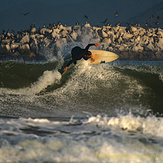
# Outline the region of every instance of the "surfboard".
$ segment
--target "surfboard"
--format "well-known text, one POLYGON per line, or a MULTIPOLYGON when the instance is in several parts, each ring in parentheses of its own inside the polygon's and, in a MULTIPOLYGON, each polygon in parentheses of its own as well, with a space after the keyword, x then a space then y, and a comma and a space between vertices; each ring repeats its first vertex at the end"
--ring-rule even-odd
POLYGON ((93 62, 91 58, 86 61, 90 64, 98 64, 111 62, 119 58, 120 57, 116 54, 112 52, 101 50, 88 50, 93 54, 95 58, 95 62, 93 62))

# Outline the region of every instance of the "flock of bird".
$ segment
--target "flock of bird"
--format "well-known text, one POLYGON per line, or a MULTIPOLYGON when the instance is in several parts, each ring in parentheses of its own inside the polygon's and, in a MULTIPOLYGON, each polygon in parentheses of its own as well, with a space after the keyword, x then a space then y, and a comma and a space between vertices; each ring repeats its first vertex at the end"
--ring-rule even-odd
MULTIPOLYGON (((153 13, 150 17, 149 15, 149 20, 153 20, 154 22, 153 26, 154 24, 154 28, 155 27, 159 25, 159 20, 162 18, 158 15, 159 16, 154 16, 153 13)), ((111 23, 107 21, 110 19, 106 18, 103 22, 100 22, 106 26, 109 25, 111 25, 111 23)), ((145 23, 144 22, 144 26, 148 27, 147 26, 149 27, 147 28, 151 28, 152 27, 152 23, 151 25, 148 21, 145 23)), ((140 24, 137 24, 125 23, 129 26, 140 26, 140 24)), ((115 17, 118 17, 119 15, 118 11, 117 10, 114 14, 115 17)), ((86 15, 84 15, 84 17, 87 21, 88 20, 88 16, 86 15)), ((118 26, 120 25, 120 22, 116 22, 115 25, 118 26)), ((162 8, 159 9, 162 10, 163 10, 163 6, 162 8)))
MULTIPOLYGON (((147 21, 148 22, 144 23, 144 27, 145 26, 149 28, 153 27, 151 26, 153 25, 149 23, 150 21, 150 20, 152 21, 153 19, 154 23, 154 27, 157 27, 155 26, 159 27, 159 20, 162 18, 158 15, 156 16, 152 14, 153 15, 149 16, 149 22, 147 21)), ((106 18, 105 20, 101 22, 101 23, 106 26, 110 26, 112 25, 109 21, 108 23, 109 18, 106 18)), ((28 12, 20 13, 20 14, 24 16, 28 16, 31 12, 29 10, 28 12)), ((130 27, 131 26, 140 26, 140 24, 125 23, 130 27)), ((115 11, 114 16, 116 17, 120 16, 119 15, 118 11, 115 11)), ((86 19, 86 23, 87 22, 89 18, 88 15, 86 15, 82 16, 86 19)), ((116 22, 115 25, 115 26, 119 26, 120 24, 120 22, 116 22)), ((78 25, 81 23, 77 22, 76 25, 78 25)), ((163 10, 163 7, 161 7, 160 10, 163 10)), ((4 33, 4 30, 3 31, 4 33)))

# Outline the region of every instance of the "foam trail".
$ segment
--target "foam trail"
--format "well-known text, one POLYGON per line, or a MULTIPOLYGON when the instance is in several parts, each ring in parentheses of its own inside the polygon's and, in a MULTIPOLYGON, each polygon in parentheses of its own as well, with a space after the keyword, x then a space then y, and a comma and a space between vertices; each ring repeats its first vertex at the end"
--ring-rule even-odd
POLYGON ((0 122, 1 129, 0 134, 1 139, 0 144, 1 145, 0 152, 1 153, 0 162, 12 162, 13 159, 16 162, 67 162, 68 159, 71 162, 92 162, 120 162, 124 163, 129 162, 156 162, 161 163, 163 158, 163 150, 162 146, 163 132, 163 118, 149 117, 144 118, 140 117, 136 117, 131 114, 125 116, 121 115, 117 117, 111 117, 98 115, 87 118, 73 120, 73 116, 70 121, 53 121, 46 119, 33 119, 29 118, 9 119, 1 119, 0 122))

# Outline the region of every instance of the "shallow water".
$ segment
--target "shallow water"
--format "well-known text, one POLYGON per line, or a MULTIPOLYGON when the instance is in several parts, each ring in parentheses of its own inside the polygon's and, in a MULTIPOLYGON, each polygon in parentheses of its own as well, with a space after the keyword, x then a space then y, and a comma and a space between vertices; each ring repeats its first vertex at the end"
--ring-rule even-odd
POLYGON ((0 162, 120 162, 162 162, 163 158, 163 121, 162 116, 163 100, 163 62, 159 61, 140 62, 134 61, 116 61, 108 64, 90 65, 86 62, 82 60, 76 65, 71 65, 65 73, 61 76, 58 70, 62 64, 60 60, 56 59, 45 63, 29 63, 14 61, 0 62, 0 137, 0 162))

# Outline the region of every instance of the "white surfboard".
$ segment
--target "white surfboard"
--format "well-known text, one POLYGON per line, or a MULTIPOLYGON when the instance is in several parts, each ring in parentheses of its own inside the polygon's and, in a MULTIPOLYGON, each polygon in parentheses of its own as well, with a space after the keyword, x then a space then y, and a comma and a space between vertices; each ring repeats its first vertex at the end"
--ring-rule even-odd
POLYGON ((95 58, 95 62, 93 62, 91 58, 86 61, 90 64, 98 64, 111 62, 119 58, 120 57, 116 54, 112 52, 101 50, 88 50, 93 54, 95 58))

